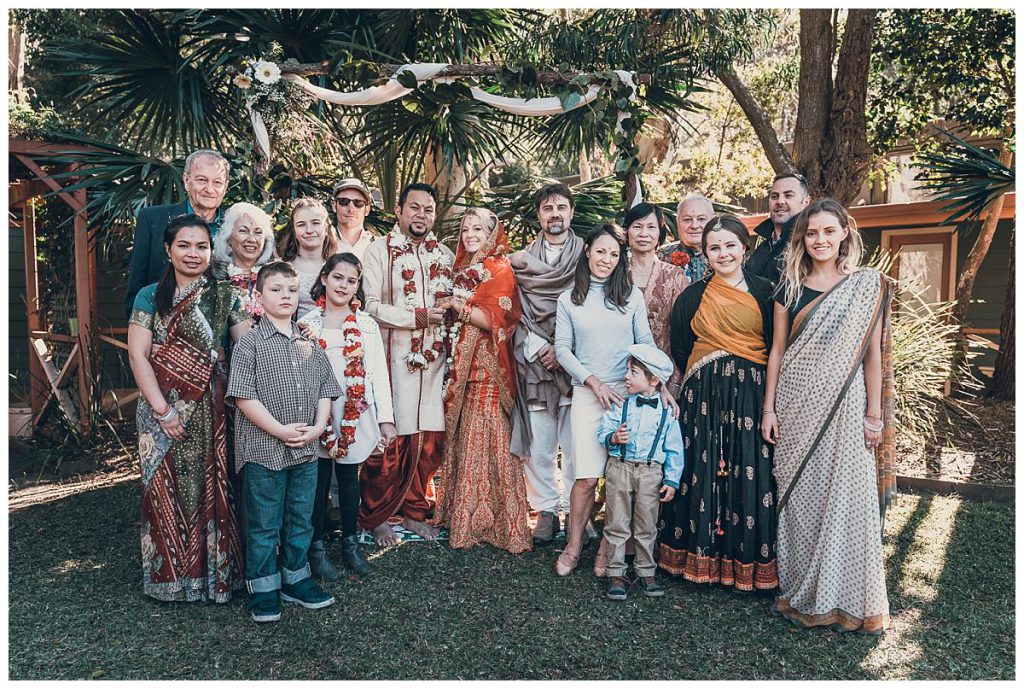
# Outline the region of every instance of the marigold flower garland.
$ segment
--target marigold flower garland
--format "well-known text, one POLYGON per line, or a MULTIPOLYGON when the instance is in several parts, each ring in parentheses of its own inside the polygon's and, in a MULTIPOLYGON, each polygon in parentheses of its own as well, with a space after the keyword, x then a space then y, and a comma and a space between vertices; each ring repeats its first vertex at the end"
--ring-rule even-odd
MULTIPOLYGON (((403 281, 402 293, 405 304, 415 309, 426 305, 425 296, 421 303, 415 278, 420 261, 414 254, 416 246, 397 226, 387 236, 386 242, 395 268, 403 281)), ((451 351, 453 342, 451 325, 444 322, 435 328, 435 338, 429 348, 424 348, 425 328, 411 338, 410 352, 406 355, 406 363, 410 371, 424 370, 441 355, 451 351)), ((426 250, 427 292, 437 298, 450 294, 453 286, 450 261, 440 249, 440 245, 434 233, 430 232, 423 241, 426 250)))

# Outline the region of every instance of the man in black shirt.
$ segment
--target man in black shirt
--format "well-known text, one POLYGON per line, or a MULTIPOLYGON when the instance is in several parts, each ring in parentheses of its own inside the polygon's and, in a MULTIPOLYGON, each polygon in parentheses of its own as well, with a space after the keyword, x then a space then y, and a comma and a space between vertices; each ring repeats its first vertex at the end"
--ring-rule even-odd
POLYGON ((755 232, 758 236, 757 244, 747 260, 746 267, 750 272, 766 279, 776 286, 780 280, 783 258, 796 216, 811 202, 806 178, 794 172, 785 172, 775 176, 769 195, 769 217, 755 228, 755 232))

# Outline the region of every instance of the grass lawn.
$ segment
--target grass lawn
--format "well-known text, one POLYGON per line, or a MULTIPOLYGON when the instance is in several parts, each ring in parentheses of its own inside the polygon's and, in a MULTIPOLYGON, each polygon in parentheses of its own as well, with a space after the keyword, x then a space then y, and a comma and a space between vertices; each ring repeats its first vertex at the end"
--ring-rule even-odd
POLYGON ((11 679, 578 679, 1014 679, 1014 505, 962 501, 956 498, 903 495, 890 514, 885 545, 893 628, 884 638, 799 629, 771 612, 771 597, 704 589, 665 576, 666 597, 648 600, 633 590, 625 604, 602 600, 603 586, 589 571, 594 551, 591 547, 576 574, 564 581, 552 575, 554 548, 514 557, 488 548, 456 553, 443 544, 411 543, 373 554, 376 576, 330 586, 340 603, 316 612, 285 605, 280 623, 258 627, 247 619, 243 594, 227 605, 158 603, 141 595, 137 524, 139 500, 135 482, 126 482, 15 510, 10 515, 9 673, 11 679))

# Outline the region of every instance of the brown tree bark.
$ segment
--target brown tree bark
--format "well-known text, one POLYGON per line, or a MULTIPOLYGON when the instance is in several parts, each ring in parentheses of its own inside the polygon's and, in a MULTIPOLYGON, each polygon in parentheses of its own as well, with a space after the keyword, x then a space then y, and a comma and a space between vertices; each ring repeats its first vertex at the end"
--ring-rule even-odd
POLYGON ((775 173, 779 173, 793 169, 793 160, 785 146, 781 143, 769 117, 733 69, 731 68, 717 72, 718 79, 728 88, 750 122, 764 150, 766 156, 775 173))
POLYGON ((835 44, 835 30, 832 24, 832 11, 827 9, 800 9, 800 70, 798 86, 798 112, 794 130, 793 158, 796 165, 808 179, 813 196, 819 196, 821 191, 823 148, 826 144, 826 133, 832 109, 833 93, 832 66, 835 44))
POLYGON ((989 392, 989 396, 1004 400, 1015 400, 1015 296, 1014 292, 1015 274, 1015 258, 1014 254, 1015 236, 1015 231, 1011 230, 1011 235, 1009 253, 1009 273, 1000 328, 1000 345, 999 352, 996 358, 992 383, 989 392))
POLYGON ((26 35, 16 21, 12 20, 9 26, 8 34, 9 44, 8 58, 9 90, 10 96, 17 102, 26 102, 24 82, 26 35))
POLYGON ((872 153, 868 140, 865 110, 873 31, 877 10, 849 10, 838 62, 831 110, 821 155, 821 176, 816 185, 824 195, 834 198, 844 205, 850 205, 859 194, 870 168, 872 153))

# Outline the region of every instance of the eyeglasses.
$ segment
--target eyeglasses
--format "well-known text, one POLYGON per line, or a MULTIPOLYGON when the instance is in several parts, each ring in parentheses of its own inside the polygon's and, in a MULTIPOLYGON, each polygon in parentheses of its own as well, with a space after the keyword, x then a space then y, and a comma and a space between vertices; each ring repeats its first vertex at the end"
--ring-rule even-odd
POLYGON ((347 207, 350 203, 357 209, 361 209, 365 206, 367 202, 361 199, 353 199, 345 197, 335 197, 334 200, 336 204, 342 207, 347 207))

